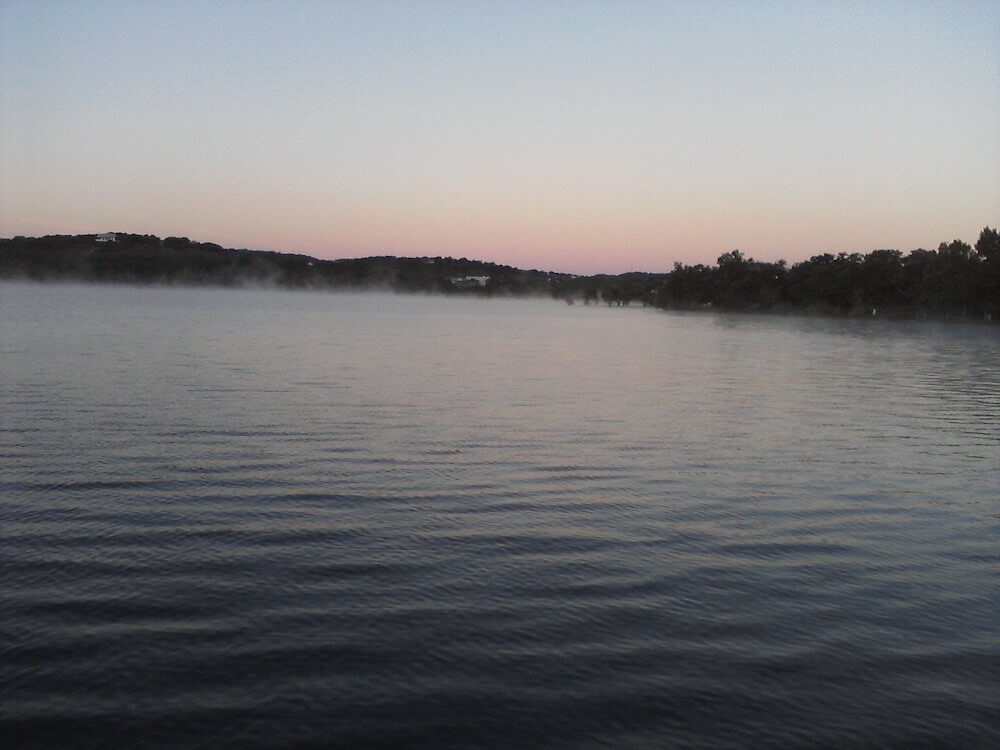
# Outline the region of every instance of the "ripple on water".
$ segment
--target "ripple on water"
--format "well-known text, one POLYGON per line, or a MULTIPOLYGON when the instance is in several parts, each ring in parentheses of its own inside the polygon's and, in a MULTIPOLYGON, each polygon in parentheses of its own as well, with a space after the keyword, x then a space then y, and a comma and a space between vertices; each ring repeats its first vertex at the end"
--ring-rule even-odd
POLYGON ((962 332, 854 322, 674 315, 519 302, 166 290, 119 290, 5 285, 4 365, 0 370, 0 611, 4 698, 0 705, 0 735, 11 747, 171 746, 560 747, 986 747, 993 740, 1000 672, 996 634, 1000 531, 995 481, 1000 462, 999 353, 992 328, 962 332))

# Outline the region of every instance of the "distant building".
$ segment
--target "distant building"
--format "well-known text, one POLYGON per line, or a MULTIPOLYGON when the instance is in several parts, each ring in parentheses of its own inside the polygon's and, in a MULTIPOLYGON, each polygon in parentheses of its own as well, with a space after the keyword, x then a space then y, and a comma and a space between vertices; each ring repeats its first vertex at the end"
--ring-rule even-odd
POLYGON ((490 276, 461 276, 459 277, 449 277, 449 280, 452 285, 461 288, 486 287, 490 276))
POLYGON ((98 242, 117 242, 117 237, 116 233, 112 232, 97 234, 95 240, 98 242))

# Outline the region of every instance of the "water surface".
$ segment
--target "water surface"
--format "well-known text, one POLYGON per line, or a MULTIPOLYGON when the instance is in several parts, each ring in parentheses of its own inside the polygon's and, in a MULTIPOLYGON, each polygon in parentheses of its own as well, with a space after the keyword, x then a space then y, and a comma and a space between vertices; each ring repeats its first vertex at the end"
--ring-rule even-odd
POLYGON ((995 327, 697 314, 574 306, 549 301, 11 284, 0 284, 0 651, 3 675, 0 726, 6 746, 303 747, 987 747, 994 743, 1000 681, 1000 337, 995 327))

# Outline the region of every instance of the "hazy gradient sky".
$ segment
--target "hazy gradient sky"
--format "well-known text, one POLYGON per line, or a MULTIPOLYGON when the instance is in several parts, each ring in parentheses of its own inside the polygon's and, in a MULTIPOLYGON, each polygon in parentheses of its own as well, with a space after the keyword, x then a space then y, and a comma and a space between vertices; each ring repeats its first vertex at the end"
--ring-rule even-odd
POLYGON ((996 2, 352 2, 52 2, 0 0, 0 236, 116 231, 176 235, 233 246, 343 257, 386 254, 464 256, 525 267, 584 273, 669 270, 674 262, 710 262, 735 247, 758 259, 798 261, 820 252, 927 247, 959 237, 973 243, 983 226, 1000 224, 1000 3, 996 2))

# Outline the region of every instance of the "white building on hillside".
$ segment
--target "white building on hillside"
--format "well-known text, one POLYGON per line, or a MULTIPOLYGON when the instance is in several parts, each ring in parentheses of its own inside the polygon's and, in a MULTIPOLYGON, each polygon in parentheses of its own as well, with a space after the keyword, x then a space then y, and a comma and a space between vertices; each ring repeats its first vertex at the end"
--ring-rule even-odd
POLYGON ((486 287, 490 276, 463 276, 459 277, 449 277, 449 280, 453 286, 465 288, 474 287, 486 287))

